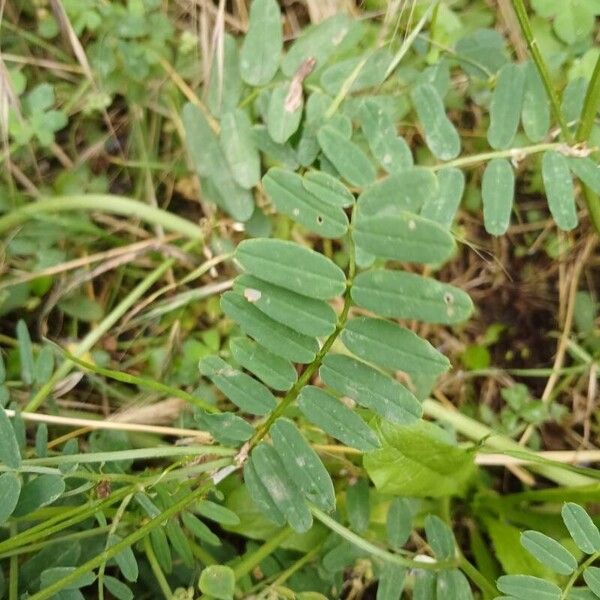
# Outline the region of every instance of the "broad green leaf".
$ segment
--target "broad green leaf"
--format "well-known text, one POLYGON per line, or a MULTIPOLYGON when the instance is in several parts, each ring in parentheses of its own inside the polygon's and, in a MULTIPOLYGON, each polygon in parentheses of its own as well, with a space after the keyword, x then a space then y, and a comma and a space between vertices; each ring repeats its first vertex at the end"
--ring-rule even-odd
POLYGON ((535 65, 532 61, 528 61, 525 65, 525 78, 523 102, 521 118, 523 128, 528 138, 533 142, 539 142, 547 135, 550 125, 550 108, 548 98, 542 81, 538 71, 535 65))
POLYGON ((553 23, 554 29, 557 35, 567 44, 572 45, 585 39, 589 34, 593 32, 595 20, 594 16, 593 5, 589 1, 583 0, 570 0, 572 1, 562 3, 560 8, 556 14, 553 23))
POLYGON ((439 282, 435 279, 408 272, 382 269, 373 269, 361 273, 355 278, 351 291, 352 299, 359 305, 381 316, 409 319, 416 319, 430 323, 452 324, 466 320, 473 312, 473 304, 468 294, 453 286, 439 282))
POLYGON ((278 168, 271 168, 263 178, 263 184, 266 191, 278 211, 285 214, 295 221, 324 237, 331 238, 337 238, 343 236, 348 228, 348 218, 342 208, 322 201, 317 197, 312 195, 304 186, 302 178, 294 172, 278 168))
POLYGON ((297 379, 297 373, 291 362, 270 352, 258 344, 247 338, 241 337, 237 337, 230 340, 230 349, 235 360, 246 369, 252 373, 270 387, 279 391, 288 391, 297 379))
POLYGON ((598 567, 589 566, 584 570, 583 574, 583 578, 585 582, 589 588, 596 596, 600 597, 600 568, 598 567))
POLYGON ((369 483, 367 479, 363 478, 359 478, 355 483, 348 485, 346 492, 346 509, 349 523, 351 528, 355 531, 359 533, 365 532, 369 525, 370 516, 369 483))
POLYGON ((248 84, 256 87, 265 85, 270 82, 278 69, 283 45, 281 14, 278 3, 274 0, 253 0, 251 5, 250 12, 249 28, 242 45, 240 53, 240 73, 243 80, 248 84))
POLYGON ((298 158, 295 151, 288 143, 284 144, 278 144, 274 142, 268 133, 266 126, 262 125, 254 125, 252 128, 252 135, 255 145, 265 156, 267 164, 273 166, 281 166, 293 170, 297 169, 299 165, 298 158))
POLYGON ((360 317, 350 320, 341 335, 342 341, 346 347, 358 357, 379 366, 412 374, 438 375, 448 370, 450 364, 447 358, 439 352, 428 342, 418 336, 413 332, 397 324, 385 320, 367 317, 360 317))
POLYGON ((303 364, 307 364, 313 360, 318 349, 318 344, 317 340, 299 333, 273 320, 262 312, 246 299, 234 292, 226 292, 221 299, 221 307, 225 314, 237 322, 244 333, 255 339, 259 343, 272 352, 286 359, 303 364))
POLYGON ((128 586, 116 578, 108 575, 104 575, 103 583, 107 590, 118 600, 131 600, 135 597, 128 586))
POLYGON ((265 517, 279 526, 285 525, 286 519, 280 508, 271 497, 266 488, 258 477, 255 470, 252 460, 248 459, 245 463, 243 468, 244 480, 250 496, 265 517))
POLYGON ((566 122, 575 122, 579 121, 585 100, 586 93, 588 85, 588 80, 583 77, 577 77, 568 83, 562 94, 561 105, 561 111, 566 122))
POLYGON ((267 119, 267 129, 272 139, 277 143, 283 144, 296 132, 299 126, 302 114, 304 102, 302 93, 295 95, 293 85, 290 81, 278 85, 274 88, 270 96, 267 119))
POLYGON ((334 97, 344 86, 348 86, 348 92, 356 92, 378 86, 384 81, 387 69, 392 60, 392 55, 386 47, 371 52, 366 56, 357 56, 336 62, 322 73, 320 80, 321 85, 326 92, 334 97))
POLYGON ((317 454, 307 442, 294 423, 281 417, 275 422, 270 431, 271 438, 275 449, 290 478, 294 481, 308 500, 327 512, 334 510, 335 506, 335 493, 330 476, 317 454))
POLYGON ((481 195, 482 193, 484 224, 487 232, 496 236, 504 234, 508 228, 512 208, 515 184, 515 175, 510 163, 505 158, 494 158, 487 165, 483 173, 481 195))
POLYGON ((437 593, 437 598, 447 600, 473 600, 473 594, 469 582, 464 574, 458 569, 440 571, 437 575, 436 587, 437 593))
POLYGON ((260 157, 253 140, 251 123, 246 113, 239 110, 224 113, 221 120, 220 143, 232 175, 237 184, 244 188, 249 189, 258 184, 260 180, 260 157))
POLYGON ((221 600, 233 600, 235 588, 235 575, 232 568, 224 565, 210 565, 203 569, 199 579, 199 587, 201 592, 211 597, 221 600))
POLYGON ((329 125, 325 125, 319 129, 317 136, 319 144, 324 154, 334 166, 341 176, 354 186, 361 187, 367 186, 374 181, 376 174, 375 168, 365 153, 355 144, 347 139, 337 130, 329 125))
POLYGON ((392 563, 385 563, 381 570, 377 590, 376 600, 400 600, 404 586, 404 582, 406 574, 406 569, 392 563))
POLYGON ((173 518, 168 520, 165 526, 166 533, 171 546, 176 553, 182 560, 183 564, 188 568, 192 568, 194 564, 194 556, 188 539, 185 535, 178 519, 173 518))
POLYGON ((222 68, 220 64, 219 51, 215 52, 211 66, 206 102, 209 109, 214 116, 218 116, 224 113, 235 110, 240 98, 242 87, 239 70, 237 42, 230 34, 225 33, 223 37, 222 60, 222 68))
POLYGON ((181 518, 184 526, 191 534, 200 540, 214 546, 221 546, 221 539, 209 529, 209 527, 194 515, 185 511, 181 513, 181 518))
POLYGON ((440 518, 435 515, 429 515, 425 518, 424 525, 427 542, 431 548, 435 557, 440 561, 453 559, 455 552, 455 540, 451 529, 440 518))
POLYGON ((309 170, 302 178, 302 184, 306 190, 320 201, 331 205, 337 207, 345 208, 353 205, 355 201, 354 197, 348 189, 336 178, 324 172, 315 170, 309 170))
POLYGON ((412 514, 408 503, 405 498, 396 497, 391 502, 387 513, 386 524, 387 538, 390 545, 397 550, 401 548, 407 541, 412 530, 412 514))
MULTIPOLYGON (((134 553, 131 547, 127 547, 116 555, 115 555, 114 559, 118 566, 122 574, 128 582, 133 582, 137 581, 139 573, 138 564, 134 553)), ((121 537, 115 534, 110 534, 108 540, 108 546, 111 547, 122 541, 121 537)))
POLYGON ((579 549, 588 554, 592 554, 600 551, 600 532, 589 515, 581 505, 570 502, 564 504, 561 513, 564 522, 572 538, 579 549))
POLYGON ((0 461, 12 469, 18 469, 21 465, 21 456, 18 442, 12 425, 4 409, 0 405, 0 461))
POLYGON ((20 370, 21 378, 24 384, 29 386, 33 383, 34 371, 34 360, 31 340, 26 323, 21 318, 16 325, 16 334, 18 345, 18 349, 20 364, 20 370))
POLYGON ((192 507, 195 512, 213 521, 222 525, 238 525, 240 521, 239 517, 234 512, 222 505, 208 500, 202 500, 192 507))
POLYGON ((576 176, 585 184, 592 189, 595 193, 600 194, 600 166, 591 159, 586 157, 587 158, 569 158, 569 164, 571 169, 576 176))
POLYGON ((218 140, 211 128, 206 117, 202 111, 191 103, 186 103, 182 112, 182 119, 186 134, 186 144, 196 170, 201 177, 208 178, 213 184, 213 189, 212 199, 235 219, 245 221, 251 217, 254 210, 254 200, 251 193, 237 184, 234 180, 218 140))
POLYGON ((513 63, 508 63, 500 69, 490 105, 490 124, 487 133, 487 137, 491 147, 498 150, 507 148, 511 145, 517 130, 523 103, 525 72, 521 66, 513 63))
POLYGON ((456 245, 450 233, 438 224, 408 211, 400 211, 376 216, 366 217, 359 216, 353 231, 353 237, 356 244, 363 250, 382 258, 393 259, 407 262, 437 264, 443 262, 451 256, 455 250, 456 245))
POLYGON ((540 562, 547 567, 556 572, 563 575, 570 575, 577 567, 577 561, 573 555, 565 548, 560 543, 540 532, 529 530, 522 533, 521 538, 521 545, 529 552, 540 562))
POLYGON ((325 358, 319 372, 320 376, 324 383, 341 395, 347 396, 362 406, 368 408, 385 419, 400 424, 411 424, 420 418, 422 414, 422 407, 416 398, 402 385, 387 375, 351 357, 338 354, 329 354, 325 358))
POLYGON ((548 151, 543 154, 542 165, 542 175, 548 203, 550 211, 558 226, 564 230, 572 230, 578 223, 573 182, 567 158, 563 155, 554 151, 548 151))
POLYGON ((0 526, 11 516, 18 502, 21 489, 21 482, 18 476, 13 473, 7 472, 0 475, 0 526))
POLYGON ((312 525, 312 515, 306 503, 299 493, 295 483, 289 476, 279 456, 273 447, 261 442, 252 452, 251 459, 257 476, 267 492, 284 515, 291 528, 300 533, 307 531, 312 525))
POLYGON ((242 275, 235 280, 234 289, 270 318, 300 333, 310 336, 329 336, 335 329, 337 318, 336 313, 327 302, 303 296, 291 291, 268 283, 249 275, 242 275))
POLYGON ((218 356, 207 356, 199 362, 200 373, 211 380, 216 387, 227 397, 242 410, 248 413, 256 415, 266 415, 276 407, 276 401, 272 393, 262 384, 248 375, 234 368, 218 356))
POLYGON ((513 597, 519 600, 560 600, 561 596, 561 589, 555 584, 537 577, 522 575, 508 575, 499 577, 497 581, 497 586, 500 591, 513 597))
MULTIPOLYGON (((40 576, 41 586, 42 589, 47 587, 71 574, 75 569, 75 567, 51 567, 43 571, 40 576)), ((96 579, 94 572, 89 572, 80 576, 74 581, 61 588, 64 590, 74 590, 91 585, 96 579)))
POLYGON ((340 295, 344 292, 346 284, 345 276, 342 270, 330 260, 324 256, 310 249, 288 241, 269 239, 244 240, 237 248, 235 258, 243 268, 248 273, 266 281, 306 296, 327 300, 340 295))
POLYGON ((347 35, 349 31, 353 26, 353 21, 347 14, 339 13, 321 22, 304 28, 302 32, 288 50, 282 62, 281 69, 286 76, 292 77, 303 62, 309 58, 315 58, 317 68, 321 67, 336 50, 347 35))
POLYGON ((433 154, 440 160, 450 160, 457 157, 460 152, 461 144, 459 135, 451 121, 447 117, 443 101, 435 87, 428 83, 422 83, 411 89, 411 100, 423 129, 426 144, 433 154))
POLYGON ((438 195, 438 182, 434 174, 428 169, 417 167, 410 167, 400 172, 395 173, 376 182, 364 190, 358 198, 358 204, 361 216, 379 216, 383 213, 397 212, 399 209, 417 213, 425 202, 430 198, 438 195))
POLYGON ((431 428, 424 423, 408 426, 396 426, 382 422, 380 426, 382 448, 364 455, 363 464, 371 479, 380 492, 411 497, 440 497, 458 495, 463 495, 475 470, 473 453, 449 444, 432 434, 431 428))
POLYGON ((390 174, 413 166, 413 158, 409 147, 403 138, 398 135, 394 122, 381 106, 367 99, 363 104, 360 110, 360 121, 361 127, 367 139, 371 152, 385 170, 390 174))
POLYGON ((246 421, 240 417, 231 413, 211 414, 198 411, 195 417, 201 428, 207 430, 218 442, 228 446, 236 446, 241 442, 248 440, 254 434, 254 428, 246 421))
POLYGON ((420 215, 438 223, 446 229, 450 228, 461 201, 465 186, 465 177, 463 173, 460 169, 451 167, 439 171, 437 176, 439 191, 436 195, 428 196, 425 200, 420 215))
POLYGON ((495 74, 508 60, 505 48, 505 39, 499 32, 493 29, 477 29, 462 37, 456 44, 457 57, 464 71, 471 76, 486 79, 495 74))
POLYGON ((298 405, 301 411, 308 420, 318 426, 325 432, 345 444, 363 451, 368 451, 380 447, 377 437, 371 428, 355 413, 341 402, 323 390, 314 386, 305 386, 298 397, 298 405))

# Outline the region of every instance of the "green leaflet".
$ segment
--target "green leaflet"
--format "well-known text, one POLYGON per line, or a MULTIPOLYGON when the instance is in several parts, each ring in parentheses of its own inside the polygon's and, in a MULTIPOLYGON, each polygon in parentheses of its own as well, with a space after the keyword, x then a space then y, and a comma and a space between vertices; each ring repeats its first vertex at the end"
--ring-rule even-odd
POLYGON ((458 288, 438 281, 434 279, 407 272, 382 269, 373 269, 361 273, 355 278, 351 291, 352 299, 359 305, 381 316, 418 320, 430 323, 452 324, 466 320, 474 310, 470 296, 458 288))
POLYGON ((591 159, 586 157, 586 158, 569 158, 569 164, 572 171, 579 179, 596 193, 600 195, 600 166, 591 159))
POLYGON ((330 260, 324 256, 310 249, 288 241, 269 239, 255 239, 242 241, 238 246, 235 255, 236 259, 245 271, 259 278, 279 286, 309 297, 327 300, 340 295, 344 292, 346 284, 345 276, 342 270, 330 260))
POLYGON ((306 190, 320 201, 331 205, 337 207, 345 208, 353 205, 355 200, 352 194, 338 179, 327 173, 315 170, 309 170, 302 178, 302 184, 306 190))
POLYGON ((324 237, 331 238, 339 238, 347 232, 348 226, 348 219, 342 208, 323 202, 319 198, 312 195, 304 186, 302 178, 294 172, 278 168, 271 168, 263 178, 263 184, 266 191, 278 211, 285 214, 295 221, 324 237))
POLYGON ((448 369, 450 365, 448 359, 434 348, 431 344, 411 331, 386 320, 367 317, 360 317, 350 320, 341 335, 341 339, 346 347, 357 356, 367 361, 384 367, 409 373, 434 376, 440 374, 448 369))
POLYGON ((265 125, 254 125, 252 128, 252 134, 254 142, 259 150, 264 153, 267 163, 268 164, 281 166, 291 170, 297 169, 299 165, 298 158, 293 148, 288 144, 278 144, 272 140, 265 125))
POLYGON ((521 120, 525 133, 530 140, 535 143, 541 141, 546 135, 550 127, 550 108, 548 98, 543 83, 536 67, 532 61, 528 61, 524 66, 525 74, 524 93, 521 120))
POLYGON ((194 511, 204 517, 222 525, 236 525, 240 524, 240 520, 236 513, 222 505, 208 500, 202 500, 194 506, 194 511))
POLYGON ((349 523, 351 528, 356 532, 361 533, 367 530, 369 525, 370 515, 369 484, 368 480, 363 477, 352 483, 348 487, 346 491, 346 509, 349 523))
POLYGON ((436 590, 436 586, 437 576, 435 572, 429 571, 422 571, 416 570, 414 583, 412 600, 428 600, 437 599, 436 590))
POLYGON ((560 600, 561 596, 561 589, 555 584, 549 581, 536 577, 524 575, 507 575, 499 577, 496 583, 497 587, 500 591, 513 597, 519 600, 560 600))
POLYGON ((267 128, 270 136, 277 143, 284 144, 297 130, 300 123, 304 103, 302 93, 295 99, 290 97, 291 83, 287 82, 276 86, 270 96, 267 119, 267 128))
POLYGON ((289 419, 279 418, 271 428, 270 433, 273 445, 281 460, 289 476, 301 490, 306 498, 323 510, 329 512, 335 509, 335 493, 332 481, 327 470, 314 450, 310 446, 296 426, 289 419))
POLYGON ((220 600, 233 600, 235 588, 235 575, 232 568, 224 565, 210 565, 202 570, 198 584, 201 592, 213 598, 220 600))
POLYGON ((278 3, 274 0, 253 0, 250 10, 249 28, 242 45, 240 53, 240 73, 243 80, 248 84, 256 87, 265 85, 271 81, 278 68, 283 45, 281 15, 278 3))
POLYGON ((218 356, 208 356, 200 360, 199 365, 200 373, 204 376, 209 378, 217 388, 237 406, 242 410, 248 413, 261 416, 267 414, 275 408, 276 401, 272 393, 262 384, 248 375, 234 368, 218 356))
POLYGON ((258 344, 247 338, 241 337, 237 337, 230 340, 230 349, 235 360, 246 369, 252 373, 270 387, 279 391, 288 391, 297 379, 297 373, 291 362, 270 352, 258 344))
POLYGON ((281 69, 286 76, 292 77, 304 61, 311 57, 315 59, 317 68, 321 67, 336 50, 354 25, 353 21, 348 15, 339 13, 315 25, 303 29, 301 34, 294 42, 288 50, 282 62, 281 69))
POLYGON ((498 150, 508 148, 511 144, 516 133, 523 104, 525 73, 522 67, 513 63, 508 63, 500 69, 490 105, 490 124, 487 133, 487 137, 491 147, 498 150))
POLYGON ((21 482, 19 478, 15 473, 7 472, 0 475, 0 526, 11 516, 17 504, 21 489, 21 482))
POLYGON ((210 75, 210 79, 207 92, 207 105, 209 109, 214 116, 218 116, 226 112, 234 111, 239 101, 241 93, 242 85, 239 72, 238 53, 236 40, 230 34, 226 33, 223 37, 223 62, 222 69, 219 68, 218 59, 218 53, 215 53, 211 66, 210 75))
POLYGON ((475 469, 473 452, 450 445, 432 433, 432 425, 421 421, 417 424, 409 426, 395 426, 385 422, 380 423, 382 448, 364 455, 363 464, 371 479, 380 492, 411 497, 440 497, 464 494, 475 469))
POLYGON ((227 446, 237 446, 241 442, 247 441, 254 434, 254 428, 246 421, 238 416, 231 413, 210 414, 199 411, 194 415, 201 428, 206 430, 220 443, 227 446))
POLYGON ((312 525, 312 515, 294 482, 288 474, 278 454, 272 446, 261 443, 252 451, 251 460, 258 478, 271 498, 275 501, 278 508, 282 512, 290 526, 298 533, 307 531, 312 525))
MULTIPOLYGON (((104 585, 109 592, 118 600, 131 600, 134 598, 133 594, 127 585, 122 582, 118 579, 111 576, 105 575, 103 579, 104 585)), ((153 530, 150 535, 155 531, 153 530)))
POLYGON ((529 530, 521 533, 521 545, 541 563, 553 571, 563 575, 570 575, 577 567, 577 561, 571 553, 558 542, 542 533, 537 531, 529 530))
POLYGON ((455 243, 453 237, 438 224, 406 211, 363 218, 360 214, 352 234, 357 246, 366 251, 379 257, 417 263, 442 263, 451 256, 455 249, 455 243))
POLYGON ((325 155, 343 177, 354 186, 361 187, 368 185, 374 181, 376 174, 374 166, 364 152, 355 144, 344 137, 340 132, 329 125, 324 125, 318 130, 317 137, 320 147, 325 155))
POLYGON ((461 38, 456 45, 457 58, 463 69, 469 76, 487 79, 494 74, 507 62, 506 43, 504 37, 497 31, 493 29, 476 29, 461 38))
POLYGON ((263 313, 251 303, 235 292, 227 292, 221 298, 221 307, 225 314, 238 323, 242 331, 254 339, 272 352, 286 359, 303 364, 311 362, 315 357, 318 347, 317 340, 296 332, 288 327, 274 321, 263 313))
POLYGON ((588 554, 592 554, 596 552, 600 551, 600 532, 585 509, 577 504, 570 502, 564 504, 561 513, 564 522, 572 538, 579 549, 588 554))
POLYGON ((400 549, 407 541, 412 530, 412 515, 409 503, 406 498, 396 497, 390 503, 386 519, 386 524, 387 538, 390 545, 396 550, 400 549))
POLYGON ((14 516, 24 516, 42 507, 50 504, 57 500, 63 493, 65 489, 65 483, 62 477, 58 475, 44 474, 31 479, 22 487, 18 503, 13 513, 14 516))
MULTIPOLYGON (((69 575, 75 570, 75 567, 67 567, 59 566, 57 567, 51 567, 42 571, 40 578, 40 588, 42 589, 47 587, 69 575)), ((82 575, 72 582, 63 588, 63 590, 74 590, 91 585, 96 579, 94 572, 89 572, 82 575)))
POLYGON ((221 147, 204 114, 201 110, 191 103, 185 103, 182 113, 182 119, 186 134, 186 144, 196 170, 202 178, 206 178, 214 184, 212 198, 217 203, 235 219, 245 221, 250 218, 254 209, 254 201, 251 193, 237 184, 234 180, 228 166, 221 147))
POLYGON ((584 580, 587 585, 590 589, 596 596, 600 596, 600 568, 598 567, 589 566, 584 570, 583 575, 584 580))
POLYGON ((455 552, 455 539, 451 528, 438 517, 435 515, 428 515, 425 519, 424 526, 427 542, 431 548, 435 557, 440 561, 453 559, 455 552))
POLYGON ((379 447, 379 442, 373 430, 355 413, 341 402, 323 390, 314 386, 307 386, 302 389, 298 398, 298 406, 305 417, 320 428, 326 433, 339 440, 344 444, 366 452, 379 447))
POLYGON ((378 104, 366 99, 360 109, 360 123, 372 153, 384 169, 390 174, 413 166, 413 158, 409 146, 402 137, 398 136, 395 125, 388 113, 378 104))
POLYGON ((429 198, 436 197, 439 193, 437 177, 429 170, 419 167, 410 167, 400 172, 390 175, 376 182, 365 189, 358 198, 358 204, 361 216, 379 216, 384 212, 396 212, 400 209, 416 213, 429 198))
POLYGON ((331 66, 324 71, 320 79, 321 86, 328 94, 335 96, 346 83, 355 73, 356 69, 362 64, 360 69, 350 85, 349 92, 356 92, 380 85, 384 80, 387 69, 393 58, 387 47, 371 52, 365 60, 364 55, 355 57, 340 61, 331 66))
POLYGON ((18 320, 16 328, 16 337, 17 337, 21 379, 27 385, 31 385, 34 381, 34 375, 35 367, 33 354, 32 343, 26 323, 21 319, 18 320))
POLYGON ((450 160, 457 157, 460 152, 461 144, 459 135, 451 121, 447 117, 443 101, 435 87, 429 83, 421 83, 411 90, 412 103, 423 128, 426 145, 439 160, 450 160))
POLYGON ((280 526, 284 525, 286 519, 280 508, 273 500, 265 487, 257 475, 252 460, 248 459, 245 463, 243 469, 244 481, 249 492, 250 496, 257 506, 268 519, 280 526))
POLYGON ((574 229, 578 222, 573 181, 567 158, 563 155, 554 151, 546 151, 542 159, 542 175, 549 208, 559 228, 566 230, 574 229))
POLYGON ((244 188, 249 189, 257 185, 260 180, 260 157, 253 140, 251 123, 246 113, 240 110, 224 113, 221 120, 220 143, 232 175, 237 184, 244 188))
POLYGON ((377 590, 376 600, 400 600, 404 586, 406 574, 406 569, 392 563, 385 563, 381 570, 377 590))
POLYGON ((221 546, 222 543, 219 537, 211 531, 209 527, 194 515, 186 511, 181 513, 181 517, 183 524, 188 531, 197 538, 213 546, 221 546))
POLYGON ((348 356, 337 354, 329 354, 325 358, 319 372, 320 376, 324 383, 341 395, 347 396, 362 406, 368 408, 385 419, 398 424, 408 424, 416 422, 422 415, 421 405, 412 393, 394 379, 368 365, 348 356))
POLYGON ((0 461, 12 469, 18 469, 21 465, 21 455, 14 429, 3 407, 0 405, 0 461))
POLYGON ((252 303, 265 314, 274 320, 302 334, 309 336, 328 336, 335 330, 337 315, 331 306, 324 301, 306 297, 285 289, 268 283, 249 275, 242 275, 235 280, 234 289, 252 303))
POLYGON ((515 182, 514 172, 508 160, 501 158, 494 158, 487 164, 482 177, 482 193, 484 224, 487 232, 496 236, 504 234, 508 228, 513 201, 515 182))
POLYGON ((458 569, 442 570, 437 574, 436 585, 437 598, 448 600, 473 600, 474 597, 469 582, 464 574, 458 569))
POLYGON ((439 190, 438 194, 433 196, 428 196, 425 200, 420 214, 424 217, 436 222, 443 226, 444 228, 449 229, 452 223, 461 201, 465 186, 465 177, 463 172, 459 168, 450 167, 439 171, 437 175, 439 190))
POLYGON ((172 559, 170 547, 164 529, 160 528, 157 528, 150 531, 150 539, 158 560, 161 566, 166 573, 172 573, 172 559))

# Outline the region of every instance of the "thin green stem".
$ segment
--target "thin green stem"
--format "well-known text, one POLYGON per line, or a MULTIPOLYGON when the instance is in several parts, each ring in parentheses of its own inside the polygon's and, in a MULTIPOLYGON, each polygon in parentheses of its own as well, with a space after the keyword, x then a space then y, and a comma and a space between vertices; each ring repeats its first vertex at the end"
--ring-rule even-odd
POLYGON ((596 552, 587 558, 578 568, 571 576, 568 581, 561 593, 560 600, 566 600, 568 597, 571 589, 587 567, 597 560, 600 556, 600 552, 596 552))
POLYGON ((559 124, 564 139, 570 144, 573 142, 573 137, 570 131, 562 113, 558 97, 554 88, 548 68, 540 51, 532 29, 524 2, 524 0, 512 0, 512 4, 521 28, 522 33, 526 40, 534 62, 541 78, 551 105, 552 110, 557 123, 559 124))
POLYGON ((596 62, 594 70, 590 81, 588 85, 585 98, 580 121, 575 137, 578 142, 585 142, 589 139, 600 102, 600 55, 596 62))
POLYGON ((414 560, 406 558, 398 554, 392 553, 366 540, 345 527, 326 514, 312 505, 310 509, 313 515, 327 527, 354 545, 363 550, 370 555, 378 558, 386 562, 390 562, 403 567, 425 570, 431 570, 435 571, 458 567, 458 560, 453 560, 434 562, 414 560))
POLYGON ((83 575, 99 567, 102 563, 106 562, 127 548, 146 537, 150 531, 163 526, 165 521, 173 517, 202 496, 211 488, 212 484, 204 484, 175 503, 155 517, 112 546, 73 570, 70 574, 52 584, 46 588, 31 596, 29 600, 47 600, 83 575))
POLYGON ((144 547, 144 551, 154 575, 164 596, 167 600, 171 600, 173 594, 168 582, 157 559, 151 544, 149 536, 146 536, 143 543, 144 547))
POLYGON ((256 550, 244 558, 233 567, 234 574, 237 581, 250 572, 267 557, 271 555, 281 544, 293 534, 293 530, 288 527, 283 527, 278 533, 274 535, 256 550))
POLYGON ((494 585, 471 563, 461 554, 459 558, 459 567, 465 574, 481 591, 485 600, 491 600, 497 596, 498 592, 494 585))
MULTIPOLYGON (((9 592, 8 596, 9 600, 18 600, 19 596, 18 583, 19 585, 19 561, 18 556, 14 555, 10 557, 9 566, 9 592)), ((17 531, 16 524, 12 523, 10 528, 11 536, 16 535, 17 531)))
MULTIPOLYGON (((91 349, 144 294, 173 266, 175 258, 168 258, 151 272, 126 295, 100 323, 85 336, 73 350, 72 355, 78 358, 82 356, 91 349)), ((27 412, 35 412, 52 391, 55 385, 71 371, 73 364, 70 360, 65 360, 58 368, 49 379, 36 393, 23 410, 27 412)), ((183 246, 183 251, 190 251, 199 241, 192 241, 183 246)))

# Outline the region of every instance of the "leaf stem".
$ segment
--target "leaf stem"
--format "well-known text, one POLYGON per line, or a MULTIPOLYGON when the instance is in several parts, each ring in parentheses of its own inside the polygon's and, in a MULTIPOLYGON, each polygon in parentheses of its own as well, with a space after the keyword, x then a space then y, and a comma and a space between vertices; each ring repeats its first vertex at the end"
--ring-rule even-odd
POLYGON ((236 580, 240 579, 246 575, 267 557, 271 554, 287 539, 294 533, 292 529, 286 526, 279 531, 253 552, 244 558, 233 567, 233 569, 236 580))
POLYGON ((497 596, 498 592, 494 585, 471 563, 460 553, 459 560, 459 567, 465 574, 482 592, 484 600, 491 600, 497 596))
POLYGON ((599 558, 600 558, 600 552, 596 552, 588 557, 574 572, 569 579, 567 583, 561 593, 560 600, 565 600, 568 598, 570 590, 585 570, 585 569, 599 558))
POLYGON ((575 137, 578 142, 583 142, 588 141, 600 102, 600 55, 596 62, 594 70, 590 81, 588 85, 585 98, 580 121, 575 137))

